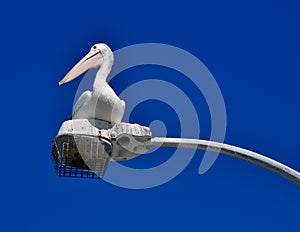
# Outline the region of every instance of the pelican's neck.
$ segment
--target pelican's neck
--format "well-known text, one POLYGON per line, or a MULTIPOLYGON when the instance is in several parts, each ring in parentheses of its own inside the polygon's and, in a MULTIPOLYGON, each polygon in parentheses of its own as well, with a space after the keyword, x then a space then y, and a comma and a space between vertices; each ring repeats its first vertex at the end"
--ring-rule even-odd
POLYGON ((103 85, 106 83, 106 80, 111 70, 113 63, 113 55, 112 53, 110 54, 105 56, 103 62, 101 66, 96 74, 96 77, 93 86, 93 91, 102 90, 103 85))

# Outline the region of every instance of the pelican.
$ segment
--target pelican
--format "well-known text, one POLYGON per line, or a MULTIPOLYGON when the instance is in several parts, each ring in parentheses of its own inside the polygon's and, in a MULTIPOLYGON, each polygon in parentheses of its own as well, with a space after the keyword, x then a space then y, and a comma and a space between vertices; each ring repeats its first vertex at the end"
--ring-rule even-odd
POLYGON ((114 91, 108 84, 106 80, 111 70, 114 59, 113 53, 107 44, 102 43, 93 45, 88 54, 83 57, 66 75, 58 84, 61 85, 73 80, 85 72, 92 68, 99 68, 96 75, 93 85, 93 91, 85 91, 79 98, 74 107, 72 115, 72 119, 96 119, 114 123, 112 124, 121 122, 125 108, 125 102, 118 97, 114 91))

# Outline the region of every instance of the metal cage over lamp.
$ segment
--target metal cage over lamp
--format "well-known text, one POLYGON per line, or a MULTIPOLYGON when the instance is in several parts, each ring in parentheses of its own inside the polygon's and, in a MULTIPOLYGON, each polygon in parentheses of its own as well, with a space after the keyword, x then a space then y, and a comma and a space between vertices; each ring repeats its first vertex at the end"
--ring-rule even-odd
POLYGON ((52 146, 52 159, 55 170, 58 176, 63 177, 91 178, 95 179, 99 179, 103 177, 110 161, 116 161, 129 160, 147 152, 148 151, 151 138, 151 133, 149 128, 135 124, 121 123, 116 124, 113 126, 109 123, 97 120, 93 121, 85 119, 78 119, 74 120, 70 120, 63 123, 58 134, 54 140, 52 146))

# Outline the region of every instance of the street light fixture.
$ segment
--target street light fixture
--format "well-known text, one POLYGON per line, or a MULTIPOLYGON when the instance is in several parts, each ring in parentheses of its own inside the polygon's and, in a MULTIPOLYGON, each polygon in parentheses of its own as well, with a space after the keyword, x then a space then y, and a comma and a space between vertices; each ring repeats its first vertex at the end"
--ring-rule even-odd
POLYGON ((104 176, 107 166, 110 161, 120 161, 132 159, 144 154, 153 146, 189 148, 201 150, 207 150, 238 158, 260 166, 273 172, 293 182, 300 186, 300 173, 293 169, 279 162, 260 154, 238 147, 217 142, 196 139, 174 138, 152 138, 150 128, 136 124, 122 123, 113 124, 99 120, 77 119, 65 121, 62 125, 56 137, 53 142, 52 155, 54 166, 58 176, 67 177, 92 178, 100 179, 104 176))

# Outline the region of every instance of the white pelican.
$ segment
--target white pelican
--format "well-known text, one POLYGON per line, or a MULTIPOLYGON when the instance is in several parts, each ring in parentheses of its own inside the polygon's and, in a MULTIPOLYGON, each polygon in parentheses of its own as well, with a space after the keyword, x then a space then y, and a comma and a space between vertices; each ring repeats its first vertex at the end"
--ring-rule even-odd
POLYGON ((106 81, 107 77, 111 70, 114 59, 113 53, 109 47, 106 44, 100 43, 92 46, 90 52, 79 61, 66 75, 59 83, 59 85, 69 82, 73 80, 88 70, 92 68, 99 68, 94 82, 92 91, 85 91, 79 98, 75 105, 72 116, 73 119, 80 119, 84 118, 91 119, 97 119, 114 123, 119 123, 122 119, 124 113, 125 107, 125 102, 118 97, 113 90, 106 81))

